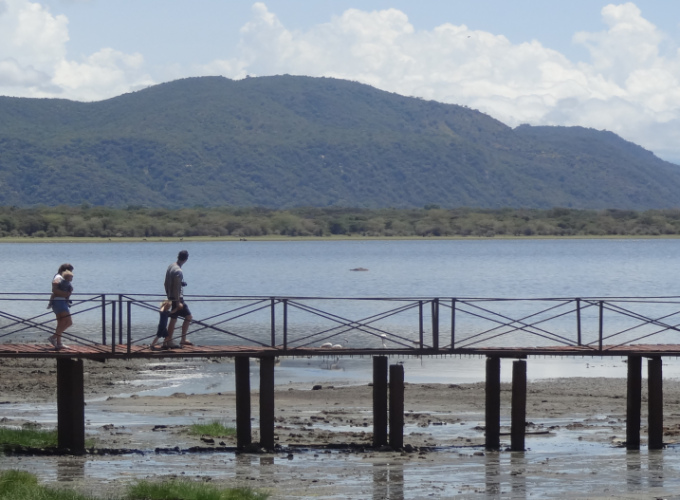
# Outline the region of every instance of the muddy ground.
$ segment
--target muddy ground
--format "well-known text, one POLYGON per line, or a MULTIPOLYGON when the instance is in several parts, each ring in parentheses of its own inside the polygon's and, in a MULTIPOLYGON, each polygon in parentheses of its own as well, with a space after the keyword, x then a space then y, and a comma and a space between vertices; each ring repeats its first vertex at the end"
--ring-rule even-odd
MULTIPOLYGON (((580 461, 567 453, 560 467, 559 457, 554 457, 551 466, 540 456, 484 453, 484 384, 406 384, 405 403, 406 442, 415 449, 377 452, 370 447, 372 436, 372 389, 369 385, 345 386, 327 384, 318 390, 302 385, 276 387, 276 439, 282 449, 279 453, 255 455, 211 454, 212 459, 168 455, 158 458, 152 451, 157 448, 235 446, 233 436, 211 440, 189 433, 189 423, 218 420, 232 426, 235 418, 234 393, 196 394, 177 393, 166 397, 134 395, 144 387, 129 382, 153 377, 155 370, 168 368, 163 365, 120 361, 106 363, 86 362, 86 399, 99 399, 88 403, 87 410, 111 415, 111 423, 87 428, 99 448, 136 448, 145 453, 144 463, 155 460, 167 465, 169 471, 140 467, 138 473, 145 477, 161 477, 182 472, 232 484, 269 488, 277 498, 334 497, 352 484, 357 498, 417 498, 422 485, 412 491, 403 475, 420 474, 429 487, 423 497, 469 497, 496 492, 502 497, 503 487, 519 499, 527 496, 561 498, 553 492, 541 490, 542 480, 567 481, 579 468, 580 461), (360 444, 353 452, 324 450, 324 444, 360 444), (143 415, 145 423, 132 425, 115 417, 121 414, 143 415), (458 471, 476 468, 479 477, 453 478, 458 471), (164 424, 167 417, 184 418, 185 424, 164 424), (496 482, 489 476, 489 468, 499 468, 496 482), (211 465, 195 469, 203 459, 211 465), (222 473, 207 472, 216 469, 222 473)), ((572 497, 595 498, 623 498, 616 467, 641 477, 624 488, 629 498, 647 498, 653 493, 669 499, 670 467, 660 474, 667 482, 653 483, 653 464, 631 466, 631 456, 620 448, 625 439, 626 379, 598 378, 565 378, 529 382, 527 400, 527 446, 552 437, 591 444, 604 458, 589 465, 591 472, 577 477, 588 479, 572 497)), ((20 419, 3 416, 2 404, 55 402, 56 395, 55 361, 0 360, 0 425, 18 425, 31 420, 30 412, 20 419)), ((665 441, 672 444, 680 439, 680 381, 666 379, 664 387, 665 441)), ((85 490, 112 492, 135 474, 109 481, 103 489, 93 486, 97 479, 86 474, 77 481, 85 490)), ((504 422, 509 420, 511 386, 503 383, 501 397, 504 422)), ((252 390, 253 439, 257 441, 258 391, 252 390)), ((203 360, 174 366, 179 369, 199 368, 203 360)), ((664 455, 678 461, 672 447, 664 455)), ((5 457, 0 466, 12 464, 12 457, 5 457)), ((673 488, 680 484, 680 477, 672 480, 673 488)), ((643 388, 643 416, 647 396, 643 388)), ((643 419, 643 444, 647 434, 643 419)), ((638 454, 636 463, 647 462, 638 454)), ((507 444, 510 436, 502 435, 507 444)), ((30 468, 30 460, 22 462, 30 468)))

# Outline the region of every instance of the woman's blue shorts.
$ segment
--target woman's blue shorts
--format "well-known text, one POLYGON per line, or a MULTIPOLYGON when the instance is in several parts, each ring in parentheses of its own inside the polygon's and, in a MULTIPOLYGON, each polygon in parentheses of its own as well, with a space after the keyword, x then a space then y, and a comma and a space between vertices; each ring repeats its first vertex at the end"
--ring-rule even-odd
POLYGON ((70 313, 68 302, 67 300, 53 300, 52 303, 52 309, 55 314, 57 314, 65 312, 70 313))

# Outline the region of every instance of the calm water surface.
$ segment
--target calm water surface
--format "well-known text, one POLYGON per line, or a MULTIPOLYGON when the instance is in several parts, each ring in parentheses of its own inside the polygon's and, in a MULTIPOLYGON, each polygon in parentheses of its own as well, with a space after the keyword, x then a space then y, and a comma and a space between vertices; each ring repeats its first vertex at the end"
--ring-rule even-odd
POLYGON ((471 297, 647 296, 676 295, 680 287, 680 240, 627 240, 563 240, 331 241, 238 242, 55 244, 7 244, 0 246, 3 257, 4 278, 0 290, 7 292, 40 292, 49 290, 51 277, 62 262, 71 262, 75 267, 76 292, 99 293, 163 293, 164 271, 183 247, 190 251, 190 259, 184 268, 188 294, 217 295, 259 295, 378 297, 410 296, 471 297), (349 272, 356 267, 366 267, 370 272, 349 272))

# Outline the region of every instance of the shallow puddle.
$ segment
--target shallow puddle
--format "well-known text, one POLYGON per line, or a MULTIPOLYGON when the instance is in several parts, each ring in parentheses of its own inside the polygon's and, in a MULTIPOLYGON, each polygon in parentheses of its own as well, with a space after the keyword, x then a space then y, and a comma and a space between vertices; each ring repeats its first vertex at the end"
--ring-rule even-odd
MULTIPOLYGON (((287 454, 259 455, 224 453, 162 455, 151 454, 117 457, 78 458, 31 457, 19 458, 0 457, 0 468, 18 468, 36 473, 43 481, 68 483, 82 490, 104 494, 120 492, 128 482, 138 478, 177 475, 192 478, 211 478, 213 482, 236 484, 268 489, 276 500, 304 497, 374 499, 457 498, 676 498, 680 487, 680 453, 675 447, 659 452, 630 452, 590 443, 578 450, 535 451, 524 453, 481 453, 476 450, 454 450, 404 456, 392 453, 355 453, 312 451, 295 452, 291 458, 287 454)), ((535 438, 527 441, 535 449, 535 438)))

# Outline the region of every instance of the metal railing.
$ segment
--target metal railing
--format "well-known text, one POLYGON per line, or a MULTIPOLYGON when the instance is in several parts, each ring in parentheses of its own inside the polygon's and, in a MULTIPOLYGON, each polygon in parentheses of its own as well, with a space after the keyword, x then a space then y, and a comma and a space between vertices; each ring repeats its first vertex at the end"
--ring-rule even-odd
MULTIPOLYGON (((289 350, 314 347, 406 350, 461 351, 483 347, 515 348, 545 346, 579 347, 585 350, 604 351, 640 342, 680 343, 680 297, 606 297, 510 299, 502 298, 408 298, 263 297, 253 296, 194 296, 185 297, 192 310, 208 314, 202 319, 193 318, 186 337, 204 345, 241 345, 289 350)), ((105 352, 131 352, 147 349, 156 332, 159 302, 166 298, 159 295, 124 294, 73 294, 71 311, 75 326, 64 333, 64 339, 105 352)), ((0 343, 39 342, 53 332, 56 319, 51 311, 39 310, 47 301, 47 294, 0 294, 0 343)), ((182 321, 180 317, 173 338, 179 339, 182 321)))

